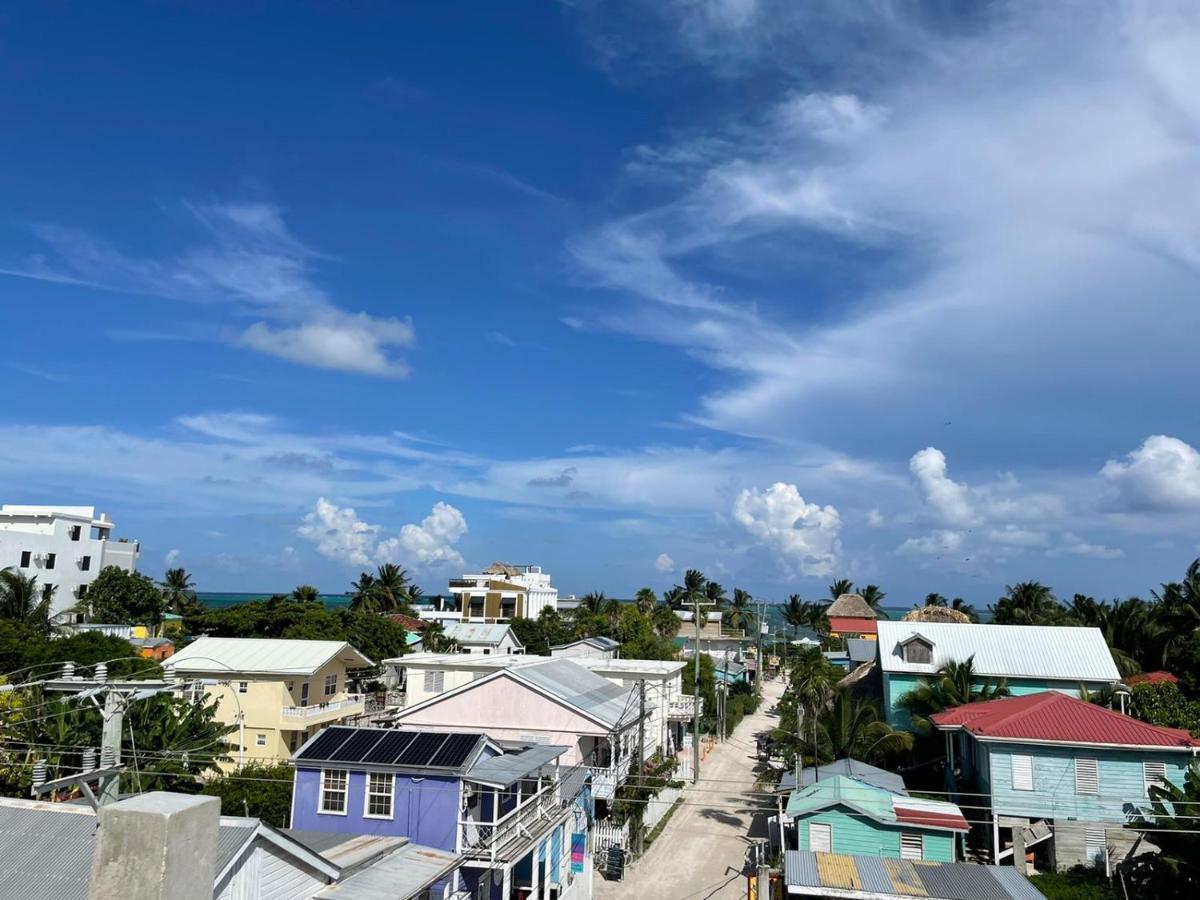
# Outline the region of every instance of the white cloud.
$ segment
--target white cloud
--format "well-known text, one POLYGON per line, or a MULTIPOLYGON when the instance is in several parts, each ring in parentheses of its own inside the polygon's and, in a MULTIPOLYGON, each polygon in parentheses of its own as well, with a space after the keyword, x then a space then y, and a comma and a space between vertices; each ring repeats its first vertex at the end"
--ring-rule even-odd
POLYGON ((1021 547, 1025 548, 1045 546, 1048 542, 1048 537, 1045 532, 1019 527, 1013 524, 1009 524, 999 528, 991 529, 987 536, 992 542, 1013 547, 1021 547))
POLYGON ((173 567, 181 555, 181 550, 177 548, 172 548, 165 554, 164 563, 167 568, 173 567))
POLYGON ((872 528, 882 528, 886 523, 886 518, 882 512, 877 508, 873 508, 868 511, 866 518, 866 524, 872 528))
POLYGON ((739 493, 733 507, 733 518, 747 531, 778 554, 789 569, 794 568, 805 575, 822 576, 830 574, 837 563, 840 553, 839 535, 841 523, 838 511, 830 505, 822 506, 804 501, 795 485, 778 482, 765 490, 745 489, 739 493))
POLYGON ((914 454, 910 460, 910 470, 921 488, 925 502, 945 524, 965 525, 975 521, 975 513, 970 500, 967 487, 950 479, 947 474, 947 463, 944 454, 936 448, 928 447, 914 454))
POLYGON ((415 338, 411 324, 408 320, 373 318, 362 314, 351 316, 339 316, 289 327, 274 328, 262 322, 253 324, 243 331, 240 337, 242 343, 261 352, 304 365, 379 376, 402 377, 409 375, 408 366, 389 357, 385 349, 392 346, 411 346, 415 338))
POLYGON ((1080 556, 1095 559, 1104 559, 1108 560, 1122 558, 1124 554, 1123 550, 1089 542, 1070 532, 1065 532, 1062 536, 1062 541, 1060 547, 1050 553, 1052 555, 1067 554, 1080 556))
POLYGON ((430 571, 450 567, 463 567, 464 559, 454 546, 468 531, 466 519, 458 509, 444 502, 436 503, 431 512, 420 524, 405 524, 397 536, 381 538, 383 527, 361 521, 353 507, 341 508, 320 497, 314 510, 307 514, 297 531, 299 535, 311 541, 321 555, 341 563, 364 566, 386 562, 394 562, 419 571, 430 571))
POLYGON ((963 533, 949 530, 938 530, 928 535, 906 539, 901 545, 898 552, 905 554, 939 557, 945 554, 957 553, 963 548, 965 536, 963 533))
POLYGON ((655 561, 655 568, 657 572, 664 574, 674 571, 675 567, 675 561, 665 552, 659 554, 655 561))
POLYGON ((811 133, 823 141, 833 144, 841 144, 864 138, 883 124, 887 116, 887 111, 881 107, 864 102, 857 96, 850 94, 809 93, 786 99, 775 111, 779 125, 789 131, 811 133))
POLYGON ((1116 504, 1122 509, 1139 512, 1148 511, 1194 510, 1200 508, 1200 455, 1194 447, 1179 439, 1163 435, 1152 435, 1122 460, 1109 460, 1099 472, 1115 492, 1116 504))

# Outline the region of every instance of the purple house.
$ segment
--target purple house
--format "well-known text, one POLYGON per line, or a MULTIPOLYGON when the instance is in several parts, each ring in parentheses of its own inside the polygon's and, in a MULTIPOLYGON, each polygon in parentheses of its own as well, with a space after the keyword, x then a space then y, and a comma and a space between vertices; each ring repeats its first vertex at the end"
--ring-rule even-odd
POLYGON ((298 830, 407 837, 413 842, 459 854, 463 865, 449 880, 450 896, 484 900, 585 900, 590 892, 581 890, 583 879, 575 877, 570 865, 571 837, 587 831, 586 817, 577 801, 586 781, 586 772, 559 768, 558 760, 565 747, 496 740, 481 734, 373 728, 331 727, 314 736, 299 749, 291 761, 296 769, 290 826, 298 830))

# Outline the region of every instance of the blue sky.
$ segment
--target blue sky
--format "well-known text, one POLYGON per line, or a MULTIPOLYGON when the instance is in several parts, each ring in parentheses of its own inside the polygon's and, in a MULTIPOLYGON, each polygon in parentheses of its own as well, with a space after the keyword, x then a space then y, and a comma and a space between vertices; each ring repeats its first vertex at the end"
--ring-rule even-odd
POLYGON ((6 502, 95 503, 144 544, 143 569, 184 564, 206 590, 273 590, 308 581, 335 592, 366 566, 394 558, 435 591, 449 574, 499 559, 543 564, 565 591, 662 589, 692 566, 763 597, 819 596, 833 576, 882 584, 896 603, 937 591, 987 604, 1009 583, 1030 578, 1103 597, 1146 591, 1200 554, 1200 482, 1193 345, 1198 316, 1200 133, 1200 15, 1189 4, 992 4, 964 18, 940 4, 797 4, 772 0, 578 0, 521 4, 96 4, 8 11, 0 23, 0 291, 9 339, 0 422, 0 493, 6 502))

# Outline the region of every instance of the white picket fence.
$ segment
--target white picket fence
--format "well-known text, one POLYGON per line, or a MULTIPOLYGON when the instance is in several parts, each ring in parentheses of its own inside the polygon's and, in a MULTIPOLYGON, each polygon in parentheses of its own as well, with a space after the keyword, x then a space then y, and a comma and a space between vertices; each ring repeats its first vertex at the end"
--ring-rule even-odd
POLYGON ((628 823, 620 826, 607 822, 595 822, 592 827, 592 849, 594 853, 601 852, 615 846, 628 850, 630 846, 628 823))
POLYGON ((680 795, 680 788, 666 787, 657 796, 647 802, 643 820, 643 825, 646 832, 652 831, 671 808, 680 795))

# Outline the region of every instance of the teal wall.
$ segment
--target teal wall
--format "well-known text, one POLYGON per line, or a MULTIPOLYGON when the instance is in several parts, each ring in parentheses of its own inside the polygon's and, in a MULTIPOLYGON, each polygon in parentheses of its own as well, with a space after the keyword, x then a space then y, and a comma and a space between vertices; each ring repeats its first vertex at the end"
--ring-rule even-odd
POLYGON ((1115 823, 1127 822, 1134 810, 1148 808, 1143 778, 1143 761, 1160 761, 1166 763, 1166 780, 1180 785, 1192 756, 1189 752, 1180 752, 1111 750, 1092 747, 1066 747, 991 743, 989 756, 991 805, 996 814, 1115 823), (1075 792, 1074 760, 1076 756, 1098 759, 1099 794, 1081 795, 1075 792), (1014 753, 1032 756, 1034 791, 1013 790, 1011 757, 1014 753))
POLYGON ((833 807, 795 819, 800 851, 809 850, 808 823, 813 822, 832 825, 832 853, 894 858, 900 858, 900 833, 919 833, 923 835, 925 859, 937 862, 954 862, 954 836, 951 832, 928 829, 910 825, 891 825, 877 822, 844 807, 833 807))
MULTIPOLYGON (((895 727, 907 728, 909 724, 909 717, 906 711, 899 706, 900 699, 906 694, 915 689, 924 681, 928 680, 930 676, 905 673, 885 673, 883 677, 883 694, 884 708, 887 713, 887 721, 895 727)), ((1049 690, 1055 690, 1074 696, 1079 696, 1080 681, 1058 681, 1043 679, 1025 679, 1009 677, 1006 681, 1010 696, 1023 696, 1049 690)), ((1097 691, 1108 684, 1095 682, 1086 684, 1089 691, 1097 691)), ((995 684, 998 679, 978 679, 977 686, 981 687, 988 682, 995 684)))

